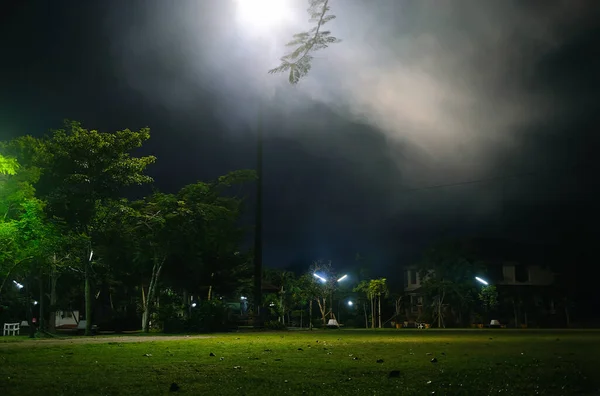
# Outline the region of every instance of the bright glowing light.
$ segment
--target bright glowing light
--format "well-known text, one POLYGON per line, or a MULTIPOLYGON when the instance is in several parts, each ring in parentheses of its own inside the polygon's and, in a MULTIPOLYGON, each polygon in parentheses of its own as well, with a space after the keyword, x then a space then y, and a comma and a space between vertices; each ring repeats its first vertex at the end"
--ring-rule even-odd
POLYGON ((33 301, 33 305, 37 305, 38 303, 38 301, 33 301))
POLYGON ((274 307, 276 305, 274 303, 270 303, 269 305, 270 307, 274 307))
POLYGON ((243 296, 242 297, 241 295, 240 300, 247 300, 247 297, 243 296))
POLYGON ((291 13, 289 6, 289 0, 237 0, 237 12, 238 20, 253 31, 267 29, 277 24, 281 24, 290 19, 291 13))
POLYGON ((192 309, 193 308, 197 306, 197 302, 196 304, 195 302, 191 304, 192 309))
POLYGON ((322 277, 315 273, 313 274, 314 276, 315 277, 323 282, 326 282, 326 278, 322 277))
POLYGON ((346 274, 344 275, 337 280, 337 282, 340 282, 347 278, 349 276, 346 274))
POLYGON ((89 261, 92 261, 93 255, 93 251, 90 252, 89 261))
POLYGON ((352 301, 348 301, 348 306, 353 306, 353 302, 352 301))
POLYGON ((13 282, 18 289, 22 289, 24 286, 18 282, 14 280, 13 281, 13 282))
POLYGON ((482 279, 483 278, 475 277, 476 280, 485 285, 488 285, 488 282, 482 279))

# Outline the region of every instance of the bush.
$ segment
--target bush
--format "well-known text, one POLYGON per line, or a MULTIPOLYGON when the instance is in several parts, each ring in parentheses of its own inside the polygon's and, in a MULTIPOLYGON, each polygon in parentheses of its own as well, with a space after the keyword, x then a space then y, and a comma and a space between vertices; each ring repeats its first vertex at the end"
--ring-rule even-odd
POLYGON ((204 301, 193 308, 190 316, 186 321, 186 331, 191 332, 213 332, 229 330, 233 324, 229 320, 229 309, 226 304, 219 300, 213 300, 209 301, 204 301))
POLYGON ((265 329, 272 330, 287 330, 287 327, 282 323, 278 321, 272 320, 273 321, 269 321, 265 322, 265 329))

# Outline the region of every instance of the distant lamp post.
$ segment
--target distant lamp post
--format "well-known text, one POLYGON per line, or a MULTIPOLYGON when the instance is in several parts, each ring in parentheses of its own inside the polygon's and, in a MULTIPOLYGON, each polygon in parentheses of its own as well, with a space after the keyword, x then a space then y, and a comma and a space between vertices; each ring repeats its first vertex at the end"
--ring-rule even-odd
MULTIPOLYGON (((341 319, 340 302, 342 300, 338 301, 338 319, 341 324, 341 319)), ((347 303, 348 307, 352 308, 353 307, 353 303, 350 299, 347 303)))
POLYGON ((486 286, 490 284, 485 280, 479 277, 475 277, 476 280, 484 285, 486 285, 486 286))
POLYGON ((13 282, 15 285, 19 290, 23 288, 24 286, 18 282, 14 280, 13 281, 13 282))
MULTIPOLYGON (((278 24, 283 23, 290 15, 289 2, 285 0, 237 0, 237 18, 240 25, 244 26, 248 34, 258 34, 264 37, 271 30, 278 24)), ((262 213, 263 191, 263 125, 262 127, 263 109, 262 101, 260 99, 258 119, 257 144, 257 182, 255 216, 254 264, 254 301, 257 311, 257 320, 256 327, 262 327, 262 319, 261 315, 262 299, 262 213)))

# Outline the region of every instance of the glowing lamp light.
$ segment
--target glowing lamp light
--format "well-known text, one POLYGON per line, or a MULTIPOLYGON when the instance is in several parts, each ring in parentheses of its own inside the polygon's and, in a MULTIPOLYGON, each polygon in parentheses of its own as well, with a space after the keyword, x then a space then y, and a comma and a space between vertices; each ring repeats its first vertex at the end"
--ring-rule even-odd
POLYGON ((320 280, 324 283, 327 281, 326 278, 325 278, 321 276, 316 273, 312 274, 315 275, 313 276, 320 280))
POLYGON ((348 306, 353 306, 353 302, 352 301, 348 301, 347 305, 348 303, 348 306))
POLYGON ((479 277, 475 277, 476 280, 481 283, 485 285, 488 285, 489 283, 483 279, 479 277))
POLYGON ((33 301, 33 305, 37 305, 38 303, 38 301, 33 301))
POLYGON ((193 308, 197 306, 197 302, 196 304, 195 302, 191 304, 192 309, 193 308))
POLYGON ((247 297, 243 296, 242 297, 241 295, 240 300, 247 300, 247 297))
POLYGON ((337 280, 337 282, 340 282, 346 279, 348 276, 346 273, 345 275, 344 275, 337 280))
POLYGON ((237 0, 237 15, 238 21, 245 25, 253 31, 265 29, 289 20, 292 14, 290 9, 288 0, 237 0))
POLYGON ((18 289, 22 289, 24 286, 18 282, 14 280, 13 281, 13 282, 18 289))

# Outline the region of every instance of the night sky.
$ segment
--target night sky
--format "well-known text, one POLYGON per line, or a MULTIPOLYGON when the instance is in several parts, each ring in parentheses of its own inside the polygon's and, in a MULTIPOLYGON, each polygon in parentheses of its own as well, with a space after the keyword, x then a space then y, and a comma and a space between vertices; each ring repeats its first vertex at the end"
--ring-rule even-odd
POLYGON ((232 0, 8 1, 0 4, 0 140, 26 134, 39 136, 60 125, 64 118, 79 120, 87 127, 104 131, 149 126, 153 136, 142 151, 159 157, 150 171, 160 189, 173 192, 187 183, 209 179, 238 168, 254 168, 258 102, 266 104, 264 265, 282 267, 319 258, 332 259, 337 269, 351 266, 357 251, 372 260, 375 274, 393 276, 395 269, 418 258, 423 248, 439 239, 455 236, 477 236, 567 246, 566 241, 583 241, 593 246, 599 217, 597 171, 600 116, 600 2, 577 0, 545 1, 331 0, 332 11, 338 17, 329 27, 343 42, 317 54, 311 75, 296 87, 289 86, 284 75, 266 75, 286 50, 283 44, 297 31, 308 27, 305 0, 290 0, 294 8, 291 19, 266 31, 239 20, 232 0))

